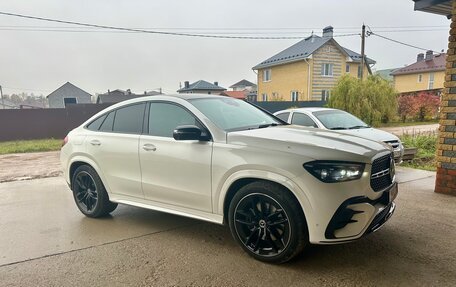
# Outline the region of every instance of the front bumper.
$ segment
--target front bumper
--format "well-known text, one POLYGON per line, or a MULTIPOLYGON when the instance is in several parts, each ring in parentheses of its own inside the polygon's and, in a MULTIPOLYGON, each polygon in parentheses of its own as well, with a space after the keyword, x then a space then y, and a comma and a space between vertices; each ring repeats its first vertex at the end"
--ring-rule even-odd
POLYGON ((395 210, 395 205, 394 201, 398 191, 396 182, 383 191, 382 195, 378 199, 372 200, 363 196, 359 196, 348 199, 341 204, 334 214, 326 228, 325 233, 326 241, 320 241, 320 243, 336 243, 355 240, 363 236, 376 231, 388 221, 391 217, 395 210))

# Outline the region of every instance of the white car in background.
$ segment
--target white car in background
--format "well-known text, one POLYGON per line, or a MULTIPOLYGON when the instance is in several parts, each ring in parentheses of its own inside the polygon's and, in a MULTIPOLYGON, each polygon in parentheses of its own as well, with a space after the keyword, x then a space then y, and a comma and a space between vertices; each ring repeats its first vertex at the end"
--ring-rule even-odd
POLYGON ((322 244, 333 244, 352 241, 377 230, 390 218, 395 209, 394 200, 398 192, 393 157, 390 148, 382 143, 335 132, 290 125, 244 101, 221 96, 179 94, 181 95, 142 97, 115 104, 100 112, 69 133, 61 150, 61 159, 65 179, 72 191, 76 205, 83 214, 93 218, 102 217, 114 211, 120 203, 189 217, 229 226, 233 237, 248 254, 259 260, 276 263, 288 261, 303 250, 309 243, 322 244))
POLYGON ((372 140, 384 142, 390 145, 393 148, 395 163, 401 163, 404 152, 404 148, 399 138, 393 134, 377 129, 371 127, 358 118, 351 114, 342 110, 327 108, 297 108, 295 109, 291 109, 279 111, 274 113, 275 116, 288 123, 295 125, 338 131, 339 132, 357 136, 372 140))

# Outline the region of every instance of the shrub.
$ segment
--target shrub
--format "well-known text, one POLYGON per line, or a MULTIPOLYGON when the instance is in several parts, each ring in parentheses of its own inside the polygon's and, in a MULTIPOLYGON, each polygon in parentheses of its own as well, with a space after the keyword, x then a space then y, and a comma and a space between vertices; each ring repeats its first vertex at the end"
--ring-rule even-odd
POLYGON ((393 87, 386 81, 377 75, 375 76, 370 76, 364 81, 345 74, 339 80, 332 92, 328 104, 329 107, 341 109, 351 113, 355 115, 371 125, 380 122, 387 122, 395 116, 397 111, 397 104, 396 93, 393 87))

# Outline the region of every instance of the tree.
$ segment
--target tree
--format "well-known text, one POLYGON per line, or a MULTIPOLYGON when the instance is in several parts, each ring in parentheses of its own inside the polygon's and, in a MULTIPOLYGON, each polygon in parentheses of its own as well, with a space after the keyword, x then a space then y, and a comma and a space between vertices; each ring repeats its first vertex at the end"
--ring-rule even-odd
POLYGON ((432 93, 423 91, 420 92, 409 94, 399 96, 398 101, 399 107, 398 111, 401 118, 404 123, 408 118, 412 118, 421 121, 428 119, 437 117, 438 110, 440 103, 440 97, 432 93))
POLYGON ((392 86, 386 81, 377 75, 368 77, 367 80, 361 80, 348 75, 344 75, 339 80, 332 92, 328 104, 329 107, 341 109, 353 114, 361 119, 371 125, 380 122, 388 122, 396 115, 397 109, 397 105, 396 92, 392 86))

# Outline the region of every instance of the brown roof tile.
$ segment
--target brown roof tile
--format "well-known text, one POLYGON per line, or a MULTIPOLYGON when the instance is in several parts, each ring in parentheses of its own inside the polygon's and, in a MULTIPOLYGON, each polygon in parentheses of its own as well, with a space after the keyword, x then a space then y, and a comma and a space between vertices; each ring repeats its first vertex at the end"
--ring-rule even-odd
POLYGON ((443 53, 442 54, 434 55, 432 60, 427 61, 425 60, 420 61, 402 68, 395 70, 391 75, 396 76, 394 75, 411 74, 425 72, 440 71, 445 70, 446 62, 446 55, 447 54, 443 53))

